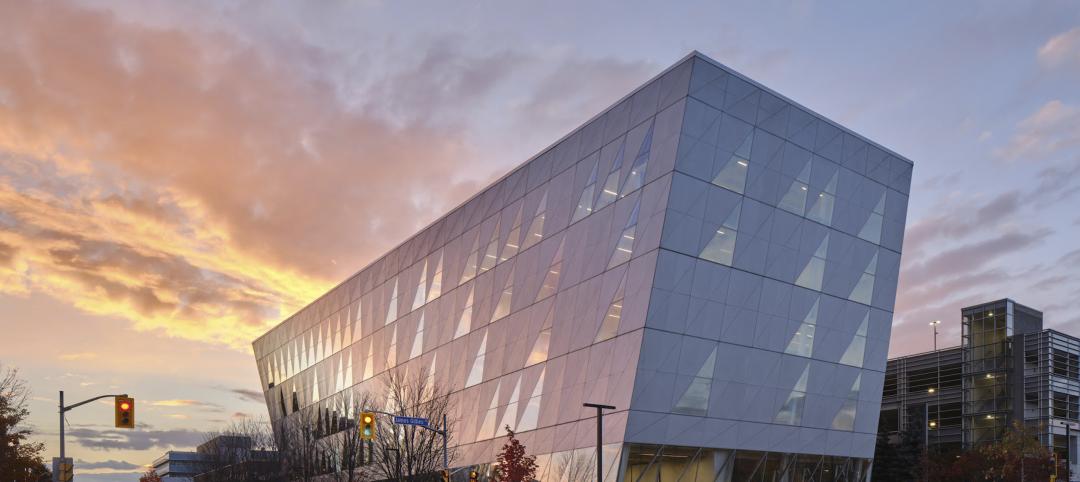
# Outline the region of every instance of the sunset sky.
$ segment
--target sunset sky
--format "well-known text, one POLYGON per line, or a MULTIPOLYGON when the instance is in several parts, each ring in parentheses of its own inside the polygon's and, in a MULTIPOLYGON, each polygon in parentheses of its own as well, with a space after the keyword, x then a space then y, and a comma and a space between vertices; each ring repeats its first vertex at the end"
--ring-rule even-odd
POLYGON ((69 413, 69 450, 82 480, 130 480, 165 450, 191 448, 210 430, 240 418, 266 416, 249 342, 255 337, 695 48, 916 162, 891 352, 902 355, 931 349, 930 320, 942 319, 941 346, 959 344, 959 307, 1006 296, 1045 312, 1047 326, 1080 336, 1080 11, 1072 1, 897 2, 890 8, 875 2, 750 2, 728 5, 661 2, 449 2, 437 5, 372 1, 299 2, 7 1, 0 5, 0 228, 0 364, 19 369, 34 391, 32 421, 51 458, 57 451, 56 391, 64 389, 70 402, 123 390, 137 398, 139 431, 113 431, 110 404, 95 404, 69 413))

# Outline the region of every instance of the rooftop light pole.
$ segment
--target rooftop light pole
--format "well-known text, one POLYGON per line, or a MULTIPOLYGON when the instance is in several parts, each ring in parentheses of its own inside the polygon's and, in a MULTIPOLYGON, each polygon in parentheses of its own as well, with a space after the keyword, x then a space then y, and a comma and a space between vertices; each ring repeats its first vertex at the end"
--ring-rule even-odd
MULTIPOLYGON (((941 320, 934 320, 929 323, 933 330, 933 346, 937 362, 935 365, 936 377, 934 390, 936 404, 935 407, 935 421, 940 415, 940 402, 941 376, 940 372, 941 368, 941 355, 938 351, 937 343, 938 327, 941 323, 941 320)), ((926 440, 928 451, 928 434, 930 421, 927 418, 926 422, 928 423, 926 440)), ((940 432, 935 430, 935 440, 939 442, 940 432)), ((929 412, 926 413, 928 417, 929 412)), ((935 429, 937 428, 935 423, 935 429)))
POLYGON ((937 343, 938 327, 941 323, 940 319, 929 322, 933 329, 933 345, 935 352, 937 349, 937 343))

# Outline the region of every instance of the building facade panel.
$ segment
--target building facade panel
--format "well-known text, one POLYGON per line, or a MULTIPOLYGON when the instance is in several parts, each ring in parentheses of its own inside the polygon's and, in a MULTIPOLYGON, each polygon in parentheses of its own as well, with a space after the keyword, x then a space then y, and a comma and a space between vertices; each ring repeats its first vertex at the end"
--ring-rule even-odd
POLYGON ((900 256, 899 251, 906 211, 908 169, 890 163, 890 153, 711 62, 699 58, 694 64, 665 222, 626 439, 636 443, 693 446, 756 452, 767 463, 770 454, 798 453, 868 459, 873 457, 900 256), (706 436, 698 431, 705 426, 716 426, 724 435, 706 436))
POLYGON ((453 393, 457 466, 491 463, 500 444, 501 427, 510 425, 539 458, 543 480, 569 479, 576 459, 595 457, 595 416, 582 402, 608 403, 619 407, 605 417, 605 456, 612 479, 649 471, 692 470, 700 480, 806 471, 819 479, 826 469, 857 479, 865 473, 876 427, 910 175, 910 163, 696 53, 672 67, 253 342, 271 419, 278 420, 308 409, 341 414, 365 391, 378 391, 383 372, 424 373, 453 393), (662 454, 693 452, 678 468, 662 454))

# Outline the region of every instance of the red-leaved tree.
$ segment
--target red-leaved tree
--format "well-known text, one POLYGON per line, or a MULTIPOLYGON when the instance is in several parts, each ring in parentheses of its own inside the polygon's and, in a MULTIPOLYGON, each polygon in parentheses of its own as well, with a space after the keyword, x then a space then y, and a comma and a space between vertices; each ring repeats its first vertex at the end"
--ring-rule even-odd
POLYGON ((140 482, 162 482, 162 478, 157 474, 155 470, 151 468, 146 471, 139 479, 140 482))
POLYGON ((513 431, 506 425, 508 438, 497 458, 497 481, 502 482, 529 482, 535 479, 537 470, 536 457, 525 454, 525 447, 516 439, 513 431))

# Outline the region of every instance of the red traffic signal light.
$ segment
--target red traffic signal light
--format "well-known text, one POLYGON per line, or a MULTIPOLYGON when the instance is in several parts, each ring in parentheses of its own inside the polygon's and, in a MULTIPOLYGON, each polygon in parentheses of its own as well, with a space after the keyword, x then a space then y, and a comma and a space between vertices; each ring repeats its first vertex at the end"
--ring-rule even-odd
POLYGON ((130 397, 117 396, 115 399, 115 428, 134 428, 134 399, 130 397))

